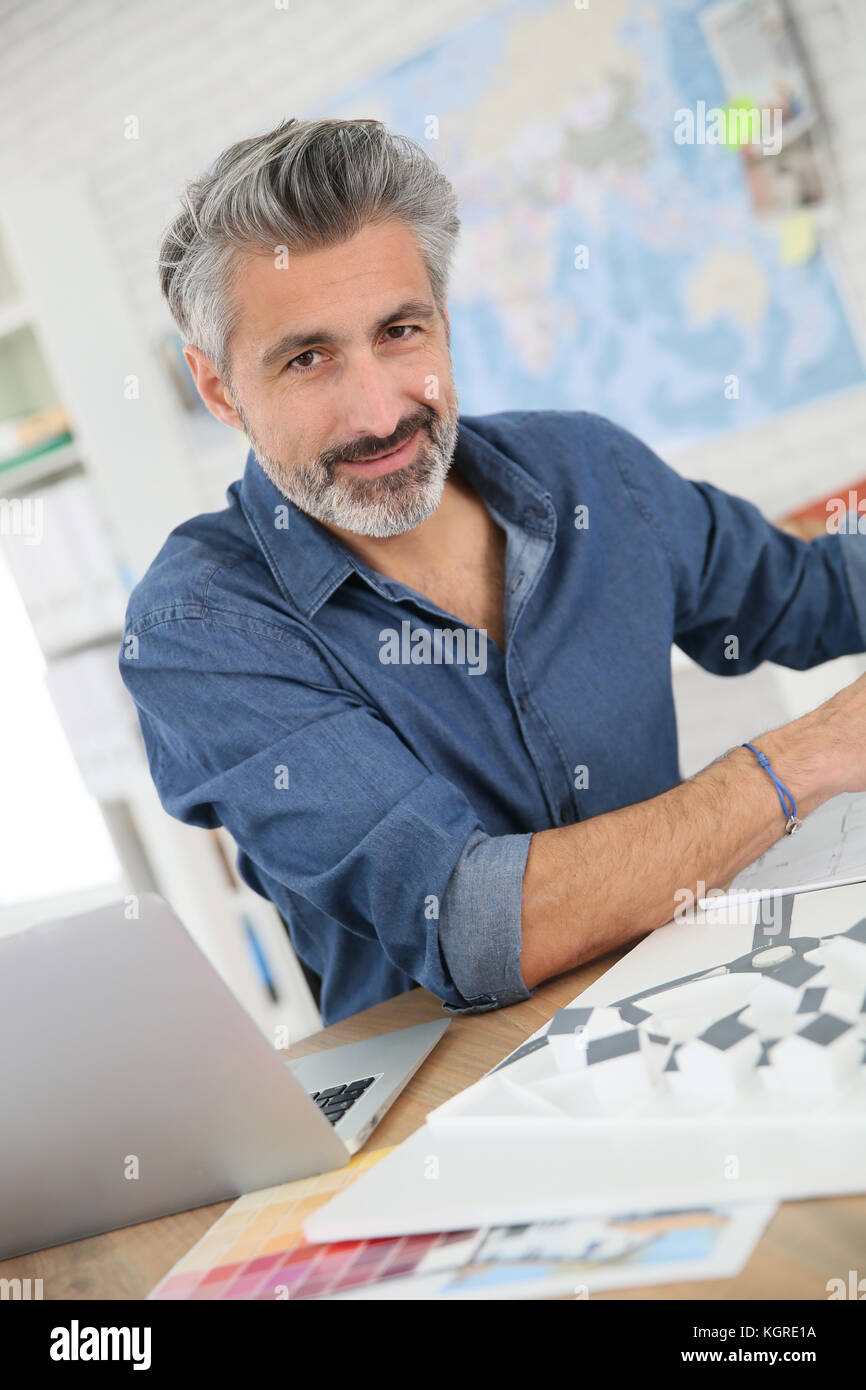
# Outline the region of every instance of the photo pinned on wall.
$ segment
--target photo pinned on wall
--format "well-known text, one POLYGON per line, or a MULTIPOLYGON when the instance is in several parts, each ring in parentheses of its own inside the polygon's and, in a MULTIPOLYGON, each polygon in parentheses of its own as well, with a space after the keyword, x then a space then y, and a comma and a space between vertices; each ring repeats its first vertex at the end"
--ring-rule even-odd
POLYGON ((745 165, 749 193, 756 214, 762 218, 781 217, 804 210, 827 210, 833 183, 832 163, 823 116, 802 39, 786 0, 727 0, 702 12, 701 21, 705 36, 721 73, 727 97, 725 112, 728 144, 736 146, 745 165))

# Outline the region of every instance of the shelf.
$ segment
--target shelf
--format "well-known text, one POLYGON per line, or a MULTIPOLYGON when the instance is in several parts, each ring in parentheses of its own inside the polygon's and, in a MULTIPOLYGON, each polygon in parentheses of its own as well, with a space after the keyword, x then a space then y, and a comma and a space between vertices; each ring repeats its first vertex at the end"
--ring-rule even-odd
POLYGON ((0 486, 6 491, 19 491, 82 462, 80 444, 70 435, 49 446, 0 464, 0 486))
POLYGON ((57 646, 45 645, 42 649, 46 662, 51 662, 74 656, 98 647, 109 646, 119 651, 125 633, 121 624, 109 629, 101 628, 70 643, 57 646))
POLYGON ((19 419, 40 412, 55 409, 60 401, 60 394, 45 356, 34 324, 28 321, 0 336, 0 420, 6 422, 19 419))

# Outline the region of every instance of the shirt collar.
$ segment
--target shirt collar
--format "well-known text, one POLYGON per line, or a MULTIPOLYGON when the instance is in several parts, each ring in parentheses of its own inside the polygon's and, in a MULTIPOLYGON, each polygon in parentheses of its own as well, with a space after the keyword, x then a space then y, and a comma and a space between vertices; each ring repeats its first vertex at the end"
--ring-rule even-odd
MULTIPOLYGON (((387 597, 398 598, 404 591, 401 585, 371 570, 326 528, 291 503, 271 481, 250 449, 237 491, 239 504, 283 596, 309 619, 353 571, 369 585, 387 597)), ((536 535, 551 536, 555 533, 556 517, 550 496, 535 479, 480 433, 472 417, 459 416, 454 464, 477 489, 481 496, 506 518, 536 535)))

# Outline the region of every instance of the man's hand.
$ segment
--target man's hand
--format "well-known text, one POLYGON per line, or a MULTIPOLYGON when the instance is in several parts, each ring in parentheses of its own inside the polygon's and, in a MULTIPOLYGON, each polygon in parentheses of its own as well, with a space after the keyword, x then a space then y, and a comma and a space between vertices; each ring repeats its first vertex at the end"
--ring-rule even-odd
MULTIPOLYGON (((775 785, 750 750, 738 746, 692 778, 650 800, 598 816, 572 826, 538 832, 532 838, 523 884, 521 969, 527 988, 637 938, 670 921, 682 890, 696 894, 699 881, 709 888, 723 886, 780 838, 786 825, 775 785)), ((792 792, 800 818, 841 792, 866 790, 866 676, 862 676, 811 713, 749 741, 767 755, 776 775, 792 792)))
POLYGON ((801 718, 763 737, 756 744, 774 761, 768 745, 771 741, 781 757, 790 764, 790 773, 807 799, 818 798, 814 805, 840 793, 866 790, 866 674, 845 687, 828 700, 801 718))

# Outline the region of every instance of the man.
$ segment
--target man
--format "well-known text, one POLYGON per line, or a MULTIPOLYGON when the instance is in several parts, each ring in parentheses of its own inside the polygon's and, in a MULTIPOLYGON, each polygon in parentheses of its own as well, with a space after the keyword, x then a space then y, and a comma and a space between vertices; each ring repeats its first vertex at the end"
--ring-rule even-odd
MULTIPOLYGON (((798 669, 865 648, 864 558, 856 536, 826 536, 808 544, 772 527, 748 502, 679 476, 620 427, 583 412, 511 411, 484 417, 459 416, 450 360, 446 281, 459 226, 451 185, 420 148, 374 121, 295 121, 228 149, 195 185, 163 242, 161 278, 199 393, 215 417, 246 434, 253 448, 223 511, 193 518, 173 531, 131 596, 119 669, 138 709, 153 776, 165 809, 187 823, 226 826, 239 845, 239 872, 283 914, 299 957, 322 979, 321 1012, 327 1024, 420 982, 454 1012, 493 1009, 527 997, 540 982, 671 920, 680 889, 722 884, 784 834, 787 820, 771 776, 748 747, 733 749, 694 778, 680 782, 670 672, 672 641, 714 673, 748 672, 766 658, 798 669)), ((866 689, 860 680, 810 715, 753 740, 805 815, 834 793, 866 787, 866 689)))

